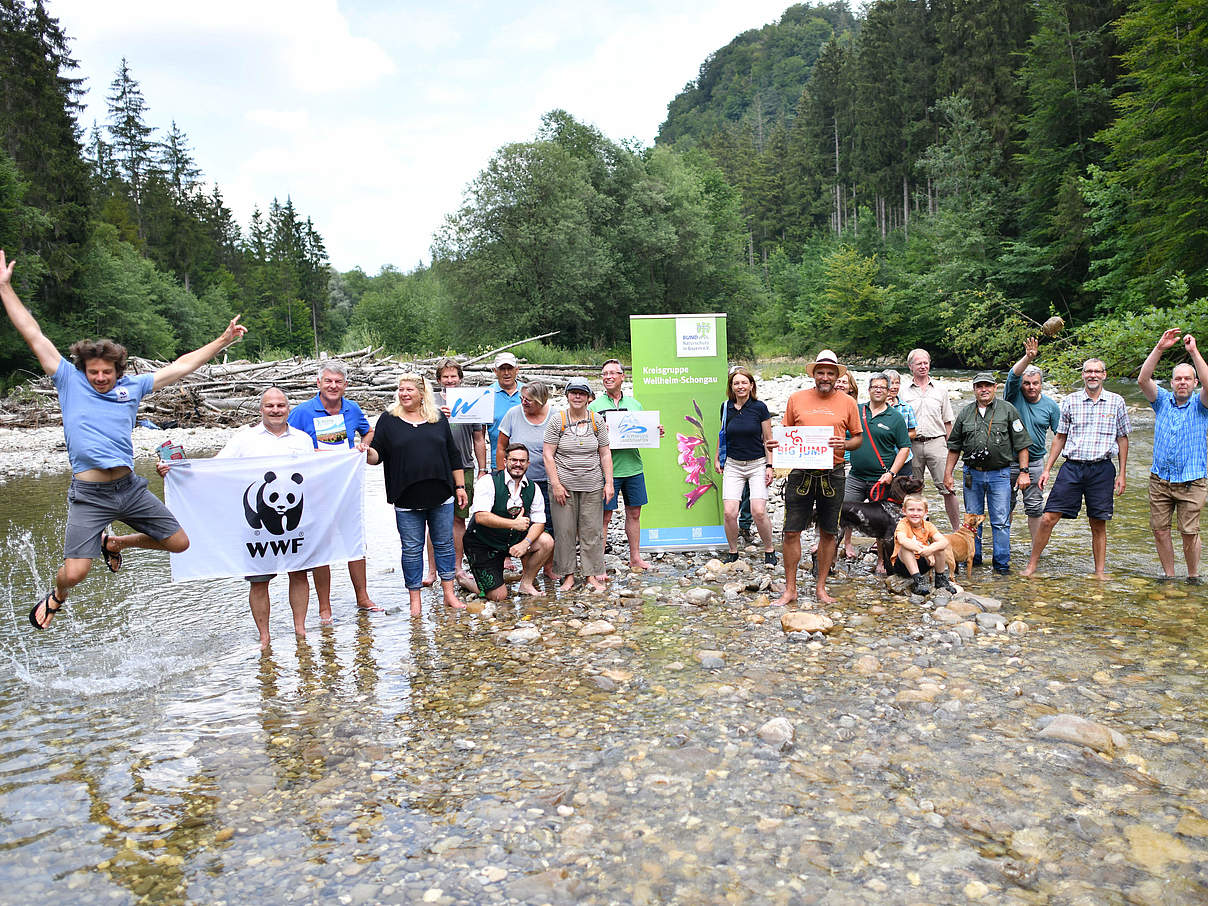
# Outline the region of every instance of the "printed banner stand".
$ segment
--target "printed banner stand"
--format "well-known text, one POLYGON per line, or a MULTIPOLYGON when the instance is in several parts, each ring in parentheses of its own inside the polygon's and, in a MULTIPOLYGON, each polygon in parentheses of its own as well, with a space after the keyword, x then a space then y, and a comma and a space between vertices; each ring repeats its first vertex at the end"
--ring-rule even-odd
POLYGON ((630 317, 634 396, 646 410, 658 410, 668 443, 643 452, 643 465, 649 500, 643 508, 640 547, 646 550, 686 550, 726 546, 722 514, 721 477, 714 468, 720 422, 720 406, 724 399, 728 368, 725 314, 691 314, 687 315, 635 315, 630 317))

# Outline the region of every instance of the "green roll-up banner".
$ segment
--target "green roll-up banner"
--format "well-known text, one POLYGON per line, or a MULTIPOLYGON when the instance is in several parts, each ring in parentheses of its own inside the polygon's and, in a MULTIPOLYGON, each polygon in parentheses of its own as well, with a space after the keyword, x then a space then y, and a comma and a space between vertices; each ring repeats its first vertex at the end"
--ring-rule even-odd
POLYGON ((658 450, 644 450, 642 456, 649 501, 642 511, 641 548, 647 550, 682 550, 726 545, 722 516, 721 477, 713 468, 728 370, 725 314, 630 316, 633 396, 648 410, 658 410, 666 434, 658 450))

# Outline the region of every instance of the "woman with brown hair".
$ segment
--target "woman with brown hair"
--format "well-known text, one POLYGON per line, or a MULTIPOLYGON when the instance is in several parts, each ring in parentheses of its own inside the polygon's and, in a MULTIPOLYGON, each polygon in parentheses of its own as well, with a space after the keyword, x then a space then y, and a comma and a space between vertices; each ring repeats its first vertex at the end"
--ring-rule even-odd
POLYGON ((723 479, 722 490, 725 530, 729 551, 722 559, 725 563, 738 560, 738 515, 744 488, 749 488, 751 513, 764 547, 764 561, 768 566, 776 563, 771 524, 767 514, 768 487, 774 476, 772 465, 767 458, 767 445, 772 441, 770 413, 765 403, 757 399, 755 375, 743 366, 731 370, 727 385, 727 400, 721 407, 722 433, 725 439, 726 457, 723 465, 720 452, 715 458, 715 467, 723 479))

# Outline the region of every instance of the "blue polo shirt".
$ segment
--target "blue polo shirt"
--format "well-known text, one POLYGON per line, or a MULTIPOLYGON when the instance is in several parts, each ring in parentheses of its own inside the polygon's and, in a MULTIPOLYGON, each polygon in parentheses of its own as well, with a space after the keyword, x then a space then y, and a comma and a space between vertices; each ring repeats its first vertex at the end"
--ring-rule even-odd
POLYGON ((1161 479, 1173 483, 1189 482, 1208 476, 1208 409, 1203 404, 1198 391, 1182 406, 1177 405, 1172 391, 1158 387, 1156 399, 1150 404, 1156 415, 1155 421, 1152 472, 1161 479))
POLYGON ((1047 444, 1046 432, 1050 430, 1056 434, 1060 416, 1060 408, 1056 402, 1042 393, 1036 404, 1028 402, 1022 391, 1022 376, 1017 374, 1011 368, 1007 375, 1003 396, 1005 400, 1015 406, 1025 427, 1033 441, 1029 449, 1029 463, 1039 462, 1045 455, 1047 444))
POLYGON ((488 468, 493 472, 495 471, 496 455, 500 424, 505 414, 521 402, 520 392, 523 384, 517 380, 516 388, 511 394, 503 391, 497 380, 489 386, 493 393, 494 405, 494 419, 488 430, 489 437, 488 460, 488 468))
POLYGON ((58 393, 68 454, 73 473, 124 466, 133 468, 132 431, 135 425, 139 401, 153 389, 154 375, 121 376, 107 394, 98 393, 88 381, 84 373, 66 358, 62 358, 52 378, 58 393))
POLYGON ((328 414, 317 393, 313 398, 295 407, 288 416, 288 424, 306 432, 319 450, 331 450, 355 447, 356 435, 365 436, 371 431, 369 422, 357 403, 343 398, 340 412, 334 415, 328 414))
POLYGON ((748 399, 741 409, 737 409, 732 401, 727 400, 722 406, 722 413, 725 420, 725 432, 726 456, 735 460, 750 461, 766 457, 767 453, 763 439, 763 423, 772 417, 765 403, 757 399, 748 399))

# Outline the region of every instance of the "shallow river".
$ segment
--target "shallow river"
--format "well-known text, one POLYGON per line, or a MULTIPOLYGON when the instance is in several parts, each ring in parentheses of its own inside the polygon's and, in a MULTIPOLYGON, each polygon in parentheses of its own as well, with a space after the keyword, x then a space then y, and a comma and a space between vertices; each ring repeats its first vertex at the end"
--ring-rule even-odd
MULTIPOLYGON (((487 614, 451 613, 429 599, 423 620, 407 619, 395 531, 376 472, 369 476, 369 590, 392 614, 358 615, 344 569, 333 569, 336 626, 321 629, 312 604, 306 640, 294 641, 282 578, 272 583, 274 645, 261 657, 241 580, 169 584, 166 556, 132 551, 116 577, 97 566, 48 633, 34 633, 25 615, 59 560, 66 475, 18 480, 0 489, 0 536, 6 541, 0 659, 0 901, 28 903, 956 903, 1151 904, 1208 902, 1208 695, 1204 589, 1157 582, 1144 493, 1153 426, 1147 410, 1135 412, 1128 490, 1109 529, 1109 582, 1093 583, 1086 521, 1061 523, 1036 581, 974 574, 968 589, 1003 600, 1002 616, 1029 624, 1025 633, 983 632, 966 641, 860 568, 834 585, 836 629, 824 640, 786 634, 759 590, 722 593, 724 581, 760 585, 764 567, 707 583, 718 594, 703 607, 685 601, 706 558, 667 555, 649 577, 614 579, 612 597, 569 596, 487 614), (1083 715, 1125 735, 1128 746, 1109 755, 1036 736, 1049 718, 1060 712, 1083 715), (796 740, 782 749, 756 732, 776 716, 792 724, 796 740), (519 625, 533 625, 541 639, 521 646, 505 639, 519 625), (616 630, 581 634, 599 619, 616 630)), ((1022 512, 1012 535, 1016 570, 1028 551, 1022 512)))

